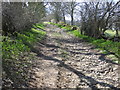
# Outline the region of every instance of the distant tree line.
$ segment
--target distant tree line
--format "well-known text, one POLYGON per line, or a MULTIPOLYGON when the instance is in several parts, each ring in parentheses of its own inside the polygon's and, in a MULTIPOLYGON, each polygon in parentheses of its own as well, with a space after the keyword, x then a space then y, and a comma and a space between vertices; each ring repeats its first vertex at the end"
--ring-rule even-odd
POLYGON ((56 23, 63 21, 65 24, 66 22, 66 16, 69 15, 71 19, 70 23, 72 24, 70 25, 76 25, 75 21, 75 17, 78 21, 76 22, 80 24, 76 24, 79 25, 81 34, 82 34, 97 38, 100 38, 104 36, 106 30, 111 29, 117 30, 116 31, 116 37, 120 36, 119 35, 118 31, 120 30, 120 1, 116 2, 113 2, 113 0, 109 2, 89 2, 91 1, 85 2, 76 2, 73 0, 70 2, 3 2, 2 5, 2 26, 3 34, 6 35, 9 33, 13 33, 21 31, 27 29, 31 28, 32 25, 43 20, 45 16, 50 18, 50 14, 52 17, 52 19, 54 19, 56 23), (49 11, 47 12, 46 12, 47 10, 49 11), (49 10, 47 9, 49 8, 49 10))
POLYGON ((66 15, 69 15, 71 19, 71 25, 75 25, 75 15, 77 20, 78 19, 80 28, 81 28, 80 30, 81 34, 87 35, 92 37, 99 38, 103 37, 105 33, 105 31, 109 29, 114 30, 112 29, 116 30, 116 37, 119 37, 118 32, 120 29, 120 1, 116 2, 115 2, 112 0, 108 2, 101 1, 97 2, 87 1, 89 2, 75 2, 75 0, 70 1, 72 2, 50 2, 50 7, 49 5, 50 10, 48 11, 49 13, 51 9, 51 11, 54 16, 54 18, 57 24, 60 21, 64 21, 62 22, 66 23, 66 15))

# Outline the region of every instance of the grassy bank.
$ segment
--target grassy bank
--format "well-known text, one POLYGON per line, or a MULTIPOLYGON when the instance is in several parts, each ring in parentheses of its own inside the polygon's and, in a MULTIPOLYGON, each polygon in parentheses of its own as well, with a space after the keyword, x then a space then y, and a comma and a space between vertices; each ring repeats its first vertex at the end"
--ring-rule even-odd
POLYGON ((44 26, 45 25, 39 24, 34 25, 30 30, 24 30, 23 32, 17 33, 17 36, 16 37, 12 36, 2 36, 3 41, 1 42, 0 42, 2 45, 2 56, 3 62, 2 60, 3 74, 3 86, 6 87, 26 87, 27 85, 26 83, 29 79, 28 72, 31 66, 32 62, 34 59, 34 53, 31 52, 33 47, 37 41, 41 41, 45 36, 46 32, 45 32, 41 30, 40 30, 41 27, 43 30, 44 26), (39 28, 39 29, 38 31, 37 28, 39 28))
MULTIPOLYGON (((104 53, 108 54, 106 53, 111 53, 112 54, 116 56, 114 57, 120 58, 120 51, 119 50, 120 46, 120 42, 114 42, 109 40, 99 39, 98 39, 91 37, 83 35, 80 34, 78 30, 74 30, 76 31, 71 31, 71 33, 75 35, 75 36, 83 39, 91 43, 97 47, 95 48, 98 48, 104 50, 104 53)), ((120 62, 120 61, 119 60, 119 62, 120 62)))
MULTIPOLYGON (((109 40, 99 39, 98 39, 84 35, 81 35, 79 31, 80 30, 71 30, 72 27, 74 27, 69 25, 63 26, 60 24, 49 23, 55 25, 61 28, 66 30, 67 32, 72 34, 79 38, 83 39, 88 42, 93 44, 96 48, 97 49, 103 50, 104 52, 102 53, 106 54, 110 53, 108 54, 113 55, 113 56, 109 58, 113 58, 111 59, 118 63, 120 63, 120 42, 114 42, 109 40)), ((106 32, 110 34, 110 31, 108 31, 106 32)), ((113 36, 113 33, 112 34, 113 36)))
MULTIPOLYGON (((116 31, 114 30, 106 30, 105 33, 106 36, 110 37, 114 37, 116 35, 116 31)), ((120 31, 118 31, 119 35, 120 37, 120 31)))

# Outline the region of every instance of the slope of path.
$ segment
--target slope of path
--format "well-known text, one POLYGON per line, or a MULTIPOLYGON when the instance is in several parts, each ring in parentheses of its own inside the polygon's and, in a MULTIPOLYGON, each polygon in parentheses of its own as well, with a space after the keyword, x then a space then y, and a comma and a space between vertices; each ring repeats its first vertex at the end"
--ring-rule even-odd
POLYGON ((119 83, 118 66, 117 64, 113 63, 109 60, 105 58, 104 54, 102 54, 97 50, 93 49, 93 46, 84 41, 80 39, 78 39, 71 35, 69 35, 62 30, 56 27, 51 25, 47 25, 46 29, 47 33, 46 43, 42 45, 38 44, 37 49, 40 52, 36 53, 38 54, 38 60, 36 60, 36 65, 33 69, 34 75, 33 73, 32 79, 31 83, 30 81, 31 87, 44 88, 88 88, 93 89, 104 88, 108 88, 117 89, 119 83))

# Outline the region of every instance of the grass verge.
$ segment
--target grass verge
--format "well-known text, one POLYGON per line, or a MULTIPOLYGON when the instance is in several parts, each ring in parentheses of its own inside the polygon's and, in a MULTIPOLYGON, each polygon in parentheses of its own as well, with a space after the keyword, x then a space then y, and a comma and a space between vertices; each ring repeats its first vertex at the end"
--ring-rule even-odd
POLYGON ((99 39, 98 39, 84 35, 81 35, 79 31, 80 30, 71 30, 71 27, 73 26, 67 25, 68 26, 63 26, 60 24, 49 23, 55 25, 61 28, 66 30, 67 32, 72 34, 79 38, 83 39, 88 42, 93 44, 94 46, 95 44, 96 49, 99 49, 105 51, 102 53, 107 54, 108 54, 108 53, 113 55, 113 56, 109 58, 116 58, 112 60, 116 61, 114 62, 120 63, 120 42, 114 42, 109 40, 99 39))
MULTIPOLYGON (((86 41, 91 43, 97 47, 95 48, 98 48, 105 51, 106 52, 102 52, 105 54, 109 53, 112 54, 117 58, 118 58, 117 62, 115 59, 116 62, 120 63, 120 59, 119 61, 120 57, 120 49, 119 51, 120 47, 120 42, 114 42, 109 40, 99 39, 98 39, 91 37, 83 35, 82 36, 78 30, 73 30, 75 31, 70 31, 70 33, 74 34, 76 37, 86 40, 86 41)), ((114 58, 114 57, 113 56, 113 58, 114 58)))
MULTIPOLYGON (((106 36, 109 37, 114 37, 116 35, 116 31, 114 30, 106 30, 105 33, 106 36)), ((119 35, 120 37, 120 31, 118 31, 119 35)))
POLYGON ((34 57, 35 53, 32 53, 31 50, 33 46, 34 46, 37 41, 41 41, 45 36, 46 34, 47 33, 41 30, 37 30, 36 28, 40 28, 38 27, 44 28, 44 26, 40 24, 36 24, 33 29, 32 27, 31 30, 24 30, 23 32, 19 33, 18 32, 16 37, 10 36, 2 36, 3 41, 1 42, 0 42, 2 46, 2 59, 3 75, 3 87, 10 87, 23 88, 28 86, 27 83, 28 82, 30 77, 29 78, 28 72, 30 69, 32 62, 34 59, 34 57))

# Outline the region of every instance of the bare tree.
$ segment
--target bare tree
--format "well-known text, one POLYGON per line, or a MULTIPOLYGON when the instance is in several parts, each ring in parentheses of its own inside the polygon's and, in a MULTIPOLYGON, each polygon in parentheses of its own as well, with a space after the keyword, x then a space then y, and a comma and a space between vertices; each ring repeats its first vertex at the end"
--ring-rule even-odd
POLYGON ((81 17, 82 23, 81 28, 83 32, 84 30, 84 34, 86 34, 86 35, 98 38, 101 37, 102 33, 103 35, 105 31, 110 28, 112 23, 111 23, 113 16, 115 16, 116 15, 115 10, 120 2, 119 1, 115 3, 112 1, 110 2, 86 2, 82 4, 81 9, 81 17))
POLYGON ((54 18, 56 22, 56 23, 60 21, 62 19, 61 8, 61 2, 52 2, 50 3, 51 7, 49 8, 53 7, 53 9, 51 9, 52 13, 54 14, 54 18))
POLYGON ((67 5, 66 6, 68 11, 67 12, 69 15, 70 13, 71 21, 71 25, 74 25, 74 14, 76 7, 79 3, 78 3, 74 0, 70 1, 72 2, 67 3, 67 5))

